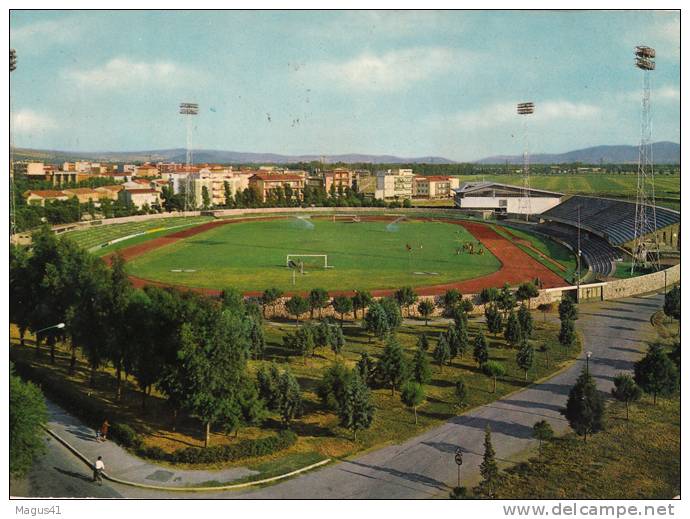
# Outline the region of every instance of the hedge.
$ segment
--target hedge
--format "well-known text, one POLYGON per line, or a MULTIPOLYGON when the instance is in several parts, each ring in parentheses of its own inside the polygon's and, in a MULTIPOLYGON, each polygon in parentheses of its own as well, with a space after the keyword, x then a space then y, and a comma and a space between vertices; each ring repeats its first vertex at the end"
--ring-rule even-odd
MULTIPOLYGON (((195 447, 187 447, 170 453, 156 446, 145 446, 140 435, 129 425, 115 422, 110 425, 109 437, 141 457, 173 463, 185 463, 192 464, 230 462, 252 457, 268 455, 289 448, 297 442, 297 434, 288 430, 282 431, 275 435, 258 439, 244 440, 234 444, 214 446, 205 448, 195 447)), ((68 385, 56 382, 27 363, 15 361, 15 370, 21 376, 36 383, 48 394, 50 399, 92 427, 99 427, 105 418, 103 408, 91 399, 68 385)))

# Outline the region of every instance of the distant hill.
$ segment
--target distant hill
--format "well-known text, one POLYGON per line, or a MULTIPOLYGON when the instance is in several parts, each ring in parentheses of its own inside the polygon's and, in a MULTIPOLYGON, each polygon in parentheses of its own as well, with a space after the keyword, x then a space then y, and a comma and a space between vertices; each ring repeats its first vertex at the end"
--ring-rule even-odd
MULTIPOLYGON (((323 157, 327 163, 370 163, 379 164, 383 163, 394 164, 455 164, 453 160, 433 156, 406 158, 389 155, 348 154, 336 155, 285 155, 269 153, 256 153, 215 150, 193 150, 194 163, 253 164, 280 164, 302 162, 320 161, 323 157)), ((185 162, 185 150, 180 148, 172 149, 149 150, 126 152, 78 152, 16 148, 13 156, 18 160, 40 160, 48 162, 58 162, 80 160, 86 160, 116 162, 141 162, 148 161, 185 162)))
MULTIPOLYGON (((638 159, 638 147, 627 145, 603 145, 557 154, 536 154, 530 155, 530 162, 536 164, 550 164, 579 162, 587 164, 612 163, 635 163, 638 159)), ((660 164, 680 164, 680 144, 664 141, 653 143, 652 148, 654 162, 660 164)), ((522 164, 522 155, 498 155, 475 161, 479 164, 505 164, 506 160, 510 164, 522 164)))

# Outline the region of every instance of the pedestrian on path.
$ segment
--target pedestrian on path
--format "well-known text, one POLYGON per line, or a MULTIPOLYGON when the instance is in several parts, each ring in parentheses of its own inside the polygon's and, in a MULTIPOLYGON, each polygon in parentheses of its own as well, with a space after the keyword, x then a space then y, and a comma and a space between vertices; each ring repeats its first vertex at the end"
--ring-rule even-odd
POLYGON ((105 441, 107 440, 107 436, 110 424, 109 423, 106 418, 101 426, 100 430, 97 433, 97 440, 100 441, 105 441))
POLYGON ((93 480, 94 482, 98 482, 99 486, 103 485, 102 484, 102 473, 105 468, 104 462, 102 460, 102 456, 98 456, 98 457, 94 465, 93 480))

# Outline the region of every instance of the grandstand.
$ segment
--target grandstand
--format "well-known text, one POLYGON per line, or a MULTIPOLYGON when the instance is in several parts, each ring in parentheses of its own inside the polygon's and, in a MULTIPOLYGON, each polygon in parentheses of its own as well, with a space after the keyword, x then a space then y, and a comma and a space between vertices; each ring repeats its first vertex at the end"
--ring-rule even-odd
MULTIPOLYGON (((578 207, 580 211, 581 228, 604 238, 612 245, 630 249, 635 236, 635 203, 631 202, 611 199, 580 196, 573 196, 564 202, 540 215, 543 220, 564 223, 570 225, 577 225, 578 219, 578 207)), ((669 248, 679 248, 679 230, 674 227, 680 225, 680 213, 666 208, 656 207, 656 227, 647 229, 649 233, 658 232, 659 242, 669 248), (668 228, 668 232, 664 237, 664 231, 668 228)))
MULTIPOLYGON (((635 236, 635 202, 575 195, 539 215, 540 223, 535 225, 511 223, 510 225, 554 238, 569 245, 573 250, 577 250, 578 209, 582 257, 592 272, 605 277, 615 273, 615 261, 622 259, 626 252, 632 249, 635 236)), ((656 232, 662 252, 666 252, 680 250, 680 213, 666 208, 656 207, 656 226, 649 228, 649 233, 656 232)))

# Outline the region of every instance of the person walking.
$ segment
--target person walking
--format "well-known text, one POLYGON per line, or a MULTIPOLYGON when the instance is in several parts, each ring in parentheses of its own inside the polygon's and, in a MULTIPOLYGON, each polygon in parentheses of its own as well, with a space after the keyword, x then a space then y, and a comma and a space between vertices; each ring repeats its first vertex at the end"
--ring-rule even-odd
POLYGON ((107 436, 110 424, 109 423, 106 418, 101 426, 101 427, 98 433, 98 440, 101 441, 105 441, 107 440, 107 436))
POLYGON ((94 465, 93 481, 98 483, 100 487, 102 484, 102 473, 105 468, 104 462, 102 460, 102 456, 98 456, 98 457, 94 465))

